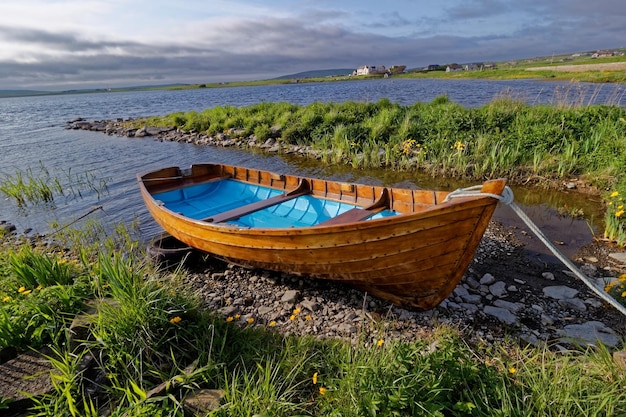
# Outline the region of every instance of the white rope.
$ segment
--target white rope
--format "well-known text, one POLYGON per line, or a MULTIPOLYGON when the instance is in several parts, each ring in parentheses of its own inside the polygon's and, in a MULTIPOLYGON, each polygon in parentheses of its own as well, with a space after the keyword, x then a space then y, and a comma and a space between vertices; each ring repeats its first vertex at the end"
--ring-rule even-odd
POLYGON ((509 205, 513 203, 514 197, 513 193, 510 187, 506 186, 501 195, 497 194, 480 192, 482 185, 472 186, 473 187, 462 188, 455 190, 449 193, 444 200, 444 202, 448 202, 451 198, 471 197, 484 196, 491 197, 500 200, 504 204, 509 205))
POLYGON ((572 261, 562 254, 559 250, 545 235, 538 227, 513 200, 513 193, 510 187, 506 186, 501 195, 480 192, 481 186, 474 186, 453 191, 445 198, 444 202, 448 201, 452 198, 486 196, 498 199, 503 203, 509 206, 552 253, 578 278, 600 298, 610 304, 623 314, 626 315, 626 307, 619 303, 607 293, 592 282, 591 279, 581 272, 572 261))

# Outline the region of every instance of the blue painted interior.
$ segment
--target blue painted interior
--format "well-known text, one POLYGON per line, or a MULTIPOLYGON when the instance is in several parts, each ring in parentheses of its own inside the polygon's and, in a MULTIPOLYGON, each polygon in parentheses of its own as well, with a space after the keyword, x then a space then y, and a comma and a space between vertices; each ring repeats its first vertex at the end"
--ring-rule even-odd
MULTIPOLYGON (((228 179, 193 186, 177 190, 154 194, 154 198, 164 203, 165 207, 190 218, 201 220, 229 210, 282 194, 281 191, 261 186, 247 184, 228 179)), ((309 227, 330 219, 357 206, 350 204, 321 199, 308 195, 304 195, 227 222, 244 227, 259 228, 309 227)), ((370 217, 372 219, 397 215, 395 211, 385 210, 370 217)))

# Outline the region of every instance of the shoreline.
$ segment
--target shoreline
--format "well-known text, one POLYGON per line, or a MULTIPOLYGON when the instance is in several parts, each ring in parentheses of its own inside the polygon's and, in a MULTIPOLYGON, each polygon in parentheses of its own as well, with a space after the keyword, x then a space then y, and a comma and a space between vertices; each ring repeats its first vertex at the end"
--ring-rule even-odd
MULTIPOLYGON (((598 335, 605 330, 593 328, 595 321, 605 322, 607 335, 613 342, 626 335, 626 319, 611 307, 599 301, 585 285, 564 272, 565 266, 535 252, 525 249, 525 244, 516 237, 518 226, 497 224, 493 219, 473 262, 460 285, 440 306, 426 312, 418 313, 379 303, 379 300, 369 301, 375 311, 387 311, 395 318, 405 318, 410 329, 424 331, 418 322, 428 327, 442 320, 461 326, 481 329, 478 334, 493 340, 505 337, 506 331, 514 329, 519 339, 531 344, 560 340, 582 330, 598 335), (574 297, 547 295, 544 289, 551 287, 569 288, 574 297)), ((306 286, 301 278, 284 274, 263 273, 250 275, 249 271, 230 265, 224 265, 216 270, 209 264, 207 271, 188 275, 189 284, 203 294, 206 305, 227 315, 239 314, 242 320, 252 317, 258 322, 279 321, 290 309, 297 306, 305 308, 312 314, 318 310, 305 306, 317 303, 310 300, 336 298, 337 287, 319 297, 316 292, 319 287, 318 280, 308 280, 306 286), (267 299, 257 303, 254 295, 261 290, 235 295, 228 308, 224 308, 224 300, 221 296, 210 297, 206 294, 232 293, 233 288, 247 288, 251 277, 255 283, 261 282, 274 289, 266 294, 267 299), (283 308, 279 296, 294 285, 301 296, 293 299, 288 308, 283 308), (278 294, 275 285, 285 285, 278 294), (238 285, 232 285, 232 279, 237 279, 238 285), (314 289, 306 296, 308 286, 314 289), (242 308, 235 313, 234 307, 242 308)), ((67 123, 66 128, 96 131, 112 136, 135 138, 152 138, 159 141, 174 141, 199 145, 258 149, 271 153, 293 154, 311 158, 320 158, 318 153, 304 146, 292 145, 285 146, 270 138, 261 144, 253 138, 235 138, 223 133, 212 137, 201 133, 180 131, 173 128, 157 128, 153 127, 127 128, 128 120, 104 121, 90 121, 75 119, 67 123)), ((614 263, 609 256, 610 245, 596 241, 580 250, 574 258, 587 275, 602 282, 626 272, 626 265, 614 263)), ((346 316, 362 317, 365 299, 346 288, 341 294, 337 303, 350 309, 346 316)), ((597 194, 599 190, 576 183, 576 191, 597 194)), ((352 334, 334 329, 326 331, 329 335, 352 334)), ((288 331, 293 331, 288 322, 282 322, 288 331)), ((312 334, 316 334, 320 327, 310 327, 312 334)), ((300 332, 308 326, 300 326, 300 332)))

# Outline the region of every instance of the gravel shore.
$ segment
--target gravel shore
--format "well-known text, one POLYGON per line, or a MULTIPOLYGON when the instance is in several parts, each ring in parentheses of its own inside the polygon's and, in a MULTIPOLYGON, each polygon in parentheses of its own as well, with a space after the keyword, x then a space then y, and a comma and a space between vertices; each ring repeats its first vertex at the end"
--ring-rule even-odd
MULTIPOLYGON (((183 285, 193 291, 202 301, 205 307, 219 312, 225 320, 236 322, 243 326, 262 326, 287 334, 309 335, 320 338, 340 338, 374 344, 380 339, 410 341, 420 338, 442 325, 448 325, 459 329, 472 341, 498 342, 508 338, 527 344, 538 345, 545 342, 557 348, 567 348, 575 344, 595 344, 599 340, 611 347, 619 347, 626 332, 626 317, 598 299, 583 283, 572 277, 558 263, 548 264, 533 258, 504 226, 492 221, 462 282, 443 303, 430 311, 409 311, 341 284, 310 278, 259 270, 249 270, 205 256, 195 255, 182 270, 183 285)), ((595 244, 585 248, 585 259, 579 259, 582 270, 601 284, 626 270, 625 265, 608 265, 608 248, 595 244)))

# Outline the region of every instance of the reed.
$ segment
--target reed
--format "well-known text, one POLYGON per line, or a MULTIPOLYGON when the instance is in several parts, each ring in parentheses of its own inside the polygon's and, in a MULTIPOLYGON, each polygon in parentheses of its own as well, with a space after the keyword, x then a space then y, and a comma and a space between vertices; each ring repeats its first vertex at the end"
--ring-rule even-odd
POLYGON ((70 167, 62 176, 54 175, 41 163, 36 171, 31 168, 24 170, 17 170, 14 174, 4 173, 0 183, 0 193, 15 201, 19 208, 24 208, 30 204, 54 204, 56 197, 77 198, 83 198, 83 193, 94 193, 99 199, 108 192, 108 179, 102 177, 91 171, 78 174, 73 174, 70 167))

